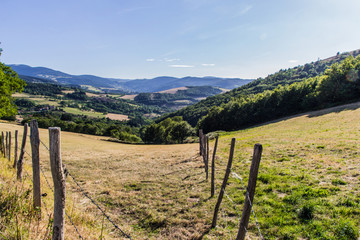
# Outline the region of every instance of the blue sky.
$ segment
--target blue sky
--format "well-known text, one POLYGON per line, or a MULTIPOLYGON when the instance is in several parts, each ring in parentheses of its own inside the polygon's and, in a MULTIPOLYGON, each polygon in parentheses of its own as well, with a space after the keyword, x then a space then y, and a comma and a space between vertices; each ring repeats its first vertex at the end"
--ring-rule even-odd
POLYGON ((99 76, 130 79, 163 76, 209 76, 251 78, 264 77, 279 70, 326 58, 341 52, 360 49, 360 0, 354 0, 128 0, 0 0, 0 47, 4 50, 0 60, 8 64, 26 64, 32 66, 44 66, 72 74, 91 74, 99 76))

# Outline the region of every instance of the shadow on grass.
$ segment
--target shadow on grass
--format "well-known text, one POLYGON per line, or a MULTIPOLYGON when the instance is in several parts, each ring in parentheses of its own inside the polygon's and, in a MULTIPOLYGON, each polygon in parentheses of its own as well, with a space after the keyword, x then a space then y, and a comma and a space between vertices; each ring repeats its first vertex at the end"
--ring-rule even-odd
POLYGON ((321 110, 310 112, 309 111, 308 116, 309 118, 322 116, 331 113, 339 113, 343 111, 352 110, 356 110, 360 108, 360 102, 355 102, 357 103, 352 103, 344 105, 338 106, 336 106, 328 108, 321 110))
POLYGON ((211 228, 212 227, 208 226, 204 229, 205 231, 201 234, 202 235, 195 239, 200 240, 202 239, 210 232, 211 228))

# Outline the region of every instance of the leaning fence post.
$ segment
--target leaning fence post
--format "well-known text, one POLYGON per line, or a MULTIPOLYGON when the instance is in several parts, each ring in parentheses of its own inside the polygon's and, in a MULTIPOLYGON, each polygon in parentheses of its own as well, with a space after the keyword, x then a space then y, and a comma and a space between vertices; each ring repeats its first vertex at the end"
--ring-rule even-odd
POLYGON ((17 163, 17 178, 18 180, 22 180, 23 162, 23 161, 25 150, 26 141, 28 128, 28 124, 26 122, 24 125, 24 129, 22 142, 20 154, 19 159, 17 163))
POLYGON ((8 151, 8 159, 10 162, 11 158, 11 131, 9 131, 9 138, 8 142, 9 140, 8 151))
POLYGON ((245 200, 242 217, 240 223, 240 225, 238 233, 236 240, 243 240, 245 237, 250 216, 255 191, 258 172, 259 167, 261 158, 262 150, 262 145, 260 144, 255 144, 252 162, 250 170, 247 192, 245 196, 245 200))
POLYGON ((53 240, 64 240, 65 211, 65 197, 66 199, 65 190, 65 179, 62 165, 61 154, 61 148, 60 144, 61 140, 60 133, 60 128, 56 127, 49 127, 49 135, 50 157, 51 169, 54 185, 54 211, 53 234, 53 240))
POLYGON ((203 130, 201 129, 199 129, 199 140, 200 152, 200 156, 202 156, 203 146, 203 130))
POLYGON ((34 207, 39 209, 40 211, 41 205, 41 196, 40 175, 40 167, 39 152, 39 148, 40 142, 39 135, 38 124, 36 120, 31 120, 30 125, 30 136, 32 153, 32 157, 33 179, 33 203, 34 207))
POLYGON ((217 147, 218 141, 218 136, 216 136, 215 145, 214 147, 212 160, 211 169, 212 170, 211 173, 211 197, 213 197, 215 193, 215 159, 217 147))
POLYGON ((14 153, 14 157, 13 168, 16 168, 16 164, 18 159, 18 130, 15 130, 15 138, 14 153))
POLYGON ((230 151, 229 158, 225 174, 224 178, 220 191, 217 203, 215 207, 215 209, 212 224, 212 228, 216 227, 217 217, 225 190, 228 179, 230 174, 233 157, 235 145, 235 138, 232 138, 230 151))

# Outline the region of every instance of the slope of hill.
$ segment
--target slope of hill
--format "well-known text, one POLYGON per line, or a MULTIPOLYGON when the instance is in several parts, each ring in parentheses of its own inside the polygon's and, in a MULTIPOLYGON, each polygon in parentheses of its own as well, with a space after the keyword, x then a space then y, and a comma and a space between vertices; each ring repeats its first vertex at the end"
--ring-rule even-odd
POLYGON ((253 79, 228 78, 206 77, 202 78, 196 77, 177 78, 164 76, 151 79, 138 79, 134 80, 124 79, 104 78, 91 75, 72 75, 42 67, 32 67, 25 65, 8 65, 16 72, 27 79, 30 77, 34 77, 38 79, 44 79, 60 84, 66 85, 89 86, 101 89, 106 92, 111 91, 134 92, 156 92, 179 87, 192 86, 210 86, 228 89, 232 89, 248 83, 253 79))
MULTIPOLYGON (((228 133, 224 133, 220 136, 216 160, 216 197, 210 198, 210 184, 205 179, 202 160, 198 156, 199 145, 195 144, 173 145, 126 145, 103 141, 101 137, 62 132, 62 159, 68 170, 79 182, 89 196, 93 197, 112 219, 119 226, 134 239, 235 239, 239 226, 239 219, 245 198, 246 189, 237 178, 231 176, 225 191, 231 202, 225 197, 222 203, 217 226, 214 230, 210 228, 214 209, 227 163, 231 138, 236 138, 236 148, 232 171, 241 176, 246 184, 248 177, 254 143, 260 143, 264 146, 253 206, 262 235, 269 239, 350 239, 355 240, 359 237, 360 219, 360 189, 358 144, 360 137, 360 128, 358 122, 360 115, 360 103, 333 108, 310 112, 249 129, 228 133)), ((67 178, 67 194, 72 203, 67 206, 67 211, 85 212, 93 216, 97 231, 102 228, 115 239, 121 238, 121 234, 114 229, 81 194, 71 178, 67 178)), ((47 150, 41 144, 40 149, 40 161, 47 177, 51 177, 47 150)), ((254 218, 250 217, 247 235, 252 239, 258 239, 259 235, 254 218)), ((22 126, 0 123, 0 131, 19 130, 21 138, 22 126)), ((51 191, 44 183, 41 191, 48 194, 47 201, 49 212, 52 208, 51 191)), ((40 138, 44 143, 48 143, 48 131, 40 128, 40 138)), ((75 218, 81 234, 88 233, 81 223, 81 219, 75 218)), ((65 234, 76 234, 71 225, 65 234)), ((9 225, 4 225, 4 232, 10 233, 9 225)), ((25 231, 28 224, 23 224, 21 228, 25 231)), ((27 152, 31 152, 29 143, 26 147, 27 152)), ((4 164, 4 169, 14 170, 4 164)), ((211 151, 214 142, 210 141, 211 151)))
POLYGON ((281 70, 264 78, 260 78, 245 85, 222 94, 210 97, 200 102, 160 118, 159 121, 161 121, 167 117, 181 116, 194 127, 201 118, 208 114, 210 109, 215 106, 220 106, 227 103, 233 99, 238 98, 252 94, 260 93, 266 90, 272 90, 281 85, 286 85, 302 81, 307 78, 318 76, 324 73, 327 68, 331 65, 339 62, 351 55, 355 57, 360 54, 360 50, 357 50, 349 52, 343 53, 332 57, 292 68, 285 70, 281 69, 281 70))

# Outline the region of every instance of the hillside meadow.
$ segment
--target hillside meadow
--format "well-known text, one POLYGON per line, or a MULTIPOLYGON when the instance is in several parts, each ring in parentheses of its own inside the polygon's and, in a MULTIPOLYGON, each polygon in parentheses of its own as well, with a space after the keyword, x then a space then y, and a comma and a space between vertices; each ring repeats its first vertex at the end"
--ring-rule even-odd
MULTIPOLYGON (((206 181, 202 161, 198 154, 199 144, 168 145, 134 145, 109 142, 104 137, 62 132, 62 158, 67 168, 89 195, 97 201, 120 227, 134 239, 234 239, 238 231, 239 221, 246 191, 237 178, 231 177, 225 191, 232 202, 224 197, 216 229, 210 229, 215 204, 227 162, 231 138, 236 138, 235 156, 232 170, 242 177, 247 184, 254 143, 263 144, 263 150, 254 202, 254 207, 261 232, 265 239, 357 239, 359 235, 360 221, 360 176, 359 172, 360 102, 343 106, 295 116, 244 130, 220 134, 216 163, 216 196, 210 199, 210 182, 206 181)), ((67 177, 67 197, 81 234, 88 239, 100 239, 100 234, 105 239, 122 239, 122 235, 108 223, 91 202, 83 196, 73 181, 67 177)), ((44 146, 40 146, 41 154, 41 165, 49 179, 51 178, 48 154, 44 146)), ((251 216, 247 235, 249 239, 260 239, 254 218, 251 216)), ((22 126, 5 123, 0 123, 0 131, 12 131, 18 129, 22 135, 22 126)), ((44 198, 51 209, 51 192, 44 181, 42 190, 48 194, 44 198)), ((48 133, 46 129, 40 129, 40 138, 48 146, 48 133)), ((67 220, 67 233, 72 236, 76 234, 67 220)), ((3 180, 6 173, 12 171, 9 166, 1 170, 3 180)), ((30 158, 26 156, 26 164, 30 165, 30 158)), ((214 146, 214 141, 210 141, 210 149, 214 146)), ((5 182, 1 181, 1 187, 5 188, 5 182)), ((31 152, 28 144, 27 152, 31 152)))

